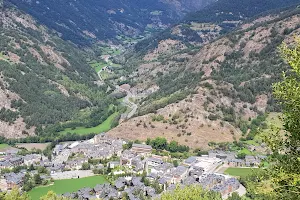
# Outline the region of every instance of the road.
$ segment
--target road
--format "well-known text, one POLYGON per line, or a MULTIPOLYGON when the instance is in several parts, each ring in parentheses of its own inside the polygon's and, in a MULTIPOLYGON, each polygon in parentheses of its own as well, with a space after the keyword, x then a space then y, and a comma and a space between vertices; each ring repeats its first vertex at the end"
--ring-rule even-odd
MULTIPOLYGON (((130 101, 130 98, 134 99, 135 96, 128 90, 123 89, 118 86, 120 85, 117 85, 115 86, 117 90, 126 92, 127 96, 124 98, 122 103, 131 109, 132 110, 128 113, 126 118, 128 119, 132 117, 136 112, 138 108, 138 105, 133 102, 130 101)), ((104 81, 101 76, 100 74, 101 72, 101 70, 97 73, 99 78, 102 83, 104 83, 104 81)), ((107 61, 105 62, 108 62, 110 57, 106 57, 107 61)))
POLYGON ((129 107, 130 109, 131 107, 131 111, 127 114, 127 119, 131 118, 136 112, 138 108, 137 104, 134 104, 136 103, 130 101, 130 98, 134 98, 135 96, 128 90, 124 90, 126 89, 121 88, 118 86, 116 86, 116 88, 117 90, 126 92, 127 95, 126 96, 123 100, 123 104, 129 107))

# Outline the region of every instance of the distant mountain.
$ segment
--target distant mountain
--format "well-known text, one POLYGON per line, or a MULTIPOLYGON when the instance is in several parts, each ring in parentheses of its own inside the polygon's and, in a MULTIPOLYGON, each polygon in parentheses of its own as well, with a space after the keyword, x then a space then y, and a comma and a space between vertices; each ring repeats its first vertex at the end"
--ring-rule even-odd
MULTIPOLYGON (((41 130, 49 125, 60 124, 61 122, 72 122, 74 126, 94 126, 99 124, 109 116, 109 105, 114 103, 113 99, 108 98, 106 93, 107 87, 97 85, 98 76, 87 63, 85 53, 75 47, 75 45, 64 41, 58 37, 51 34, 47 28, 37 23, 32 17, 13 8, 6 8, 0 7, 0 33, 1 35, 0 46, 0 135, 11 138, 24 137, 37 133, 41 133, 41 130), (84 116, 80 115, 84 109, 84 116)), ((58 126, 52 133, 64 128, 58 126)))
POLYGON ((256 17, 239 25, 235 30, 214 40, 208 41, 204 45, 196 47, 184 42, 178 38, 169 38, 159 41, 156 47, 142 53, 137 52, 127 60, 128 80, 133 87, 131 91, 135 91, 139 94, 148 96, 139 101, 139 108, 137 116, 121 124, 116 128, 110 131, 110 134, 131 139, 139 139, 154 138, 162 135, 169 140, 175 140, 187 146, 207 148, 210 141, 219 142, 233 141, 241 137, 252 139, 255 133, 249 130, 253 127, 257 126, 260 119, 265 112, 280 111, 272 96, 272 83, 280 81, 282 71, 288 69, 287 64, 279 56, 278 47, 283 41, 291 45, 294 35, 300 35, 300 7, 295 6, 289 9, 274 12, 256 17))
POLYGON ((194 0, 190 1, 184 0, 112 0, 108 1, 90 0, 41 0, 37 1, 27 0, 5 0, 5 2, 9 2, 15 5, 20 9, 30 14, 37 19, 39 23, 44 24, 50 28, 55 30, 61 34, 63 39, 68 40, 80 45, 86 45, 96 40, 117 40, 116 36, 122 36, 123 35, 132 37, 140 35, 146 31, 150 32, 163 29, 180 19, 188 12, 199 10, 216 0, 194 0))
POLYGON ((189 13, 181 22, 174 25, 170 28, 163 31, 153 36, 138 43, 135 47, 137 52, 144 53, 148 50, 157 47, 158 43, 161 41, 169 38, 179 40, 190 45, 200 45, 218 37, 218 36, 229 32, 242 23, 260 14, 266 15, 266 13, 294 6, 299 4, 299 0, 228 0, 219 0, 207 6, 200 11, 189 13))

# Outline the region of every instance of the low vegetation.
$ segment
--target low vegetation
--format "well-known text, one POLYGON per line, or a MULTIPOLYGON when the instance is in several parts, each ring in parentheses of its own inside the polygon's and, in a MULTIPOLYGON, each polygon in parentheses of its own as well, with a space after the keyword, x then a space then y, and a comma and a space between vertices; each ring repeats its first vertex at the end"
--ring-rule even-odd
POLYGON ((94 176, 92 177, 82 178, 76 179, 56 180, 55 180, 53 185, 48 186, 44 186, 38 187, 33 189, 28 193, 32 200, 37 200, 41 197, 47 194, 48 191, 52 191, 56 193, 57 194, 61 194, 69 192, 74 192, 82 188, 87 187, 93 187, 97 185, 98 184, 102 184, 107 182, 105 178, 102 176, 94 176))

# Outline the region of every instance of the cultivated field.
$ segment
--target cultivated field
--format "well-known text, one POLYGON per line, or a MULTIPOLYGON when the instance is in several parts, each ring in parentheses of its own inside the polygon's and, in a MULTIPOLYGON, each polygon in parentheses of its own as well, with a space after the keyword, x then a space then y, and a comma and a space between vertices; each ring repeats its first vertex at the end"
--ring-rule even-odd
POLYGON ((97 185, 98 184, 102 184, 107 182, 107 180, 102 176, 94 176, 90 177, 77 179, 75 179, 55 180, 53 185, 47 186, 43 186, 35 188, 29 192, 29 194, 32 200, 39 200, 41 196, 42 196, 46 195, 48 191, 53 191, 57 194, 61 194, 69 192, 74 192, 82 188, 87 187, 93 187, 97 185))
POLYGON ((24 148, 28 150, 31 150, 35 148, 35 149, 39 149, 42 150, 46 149, 46 147, 51 143, 20 143, 15 145, 20 148, 24 148))

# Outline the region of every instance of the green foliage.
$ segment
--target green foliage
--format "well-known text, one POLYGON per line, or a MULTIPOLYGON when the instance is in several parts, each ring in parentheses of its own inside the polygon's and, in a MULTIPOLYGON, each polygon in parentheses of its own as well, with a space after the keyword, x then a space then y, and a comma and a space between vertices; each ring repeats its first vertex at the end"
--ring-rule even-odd
POLYGON ((36 185, 40 185, 42 182, 42 180, 39 174, 35 174, 33 178, 36 185))
POLYGON ((221 194, 210 191, 203 190, 201 186, 192 186, 194 185, 191 186, 182 188, 178 187, 173 191, 163 193, 160 199, 163 200, 181 200, 185 199, 194 200, 220 200, 222 199, 221 194))
POLYGON ((158 137, 152 140, 149 138, 147 139, 146 144, 153 146, 151 147, 157 150, 166 150, 171 152, 172 153, 179 152, 184 153, 182 152, 187 152, 189 151, 189 147, 184 145, 179 145, 178 142, 174 141, 171 141, 169 144, 166 139, 161 137, 158 137))
POLYGON ((2 108, 1 107, 0 114, 0 120, 7 122, 13 123, 17 118, 19 115, 19 113, 17 112, 12 111, 8 109, 2 108))
POLYGON ((178 160, 173 160, 173 163, 174 167, 178 167, 179 165, 178 160))
POLYGON ((21 194, 19 190, 17 188, 13 188, 11 192, 4 193, 0 193, 0 199, 3 200, 30 200, 29 196, 25 193, 21 194))
POLYGON ((283 74, 283 79, 281 82, 274 84, 274 95, 278 98, 283 109, 284 119, 283 117, 284 125, 284 129, 286 133, 284 136, 278 132, 265 139, 273 152, 271 159, 273 163, 270 167, 271 179, 274 185, 273 188, 276 197, 282 199, 296 199, 299 197, 300 181, 300 155, 299 151, 300 141, 300 115, 299 117, 300 109, 300 90, 299 92, 300 84, 300 39, 298 36, 295 40, 295 46, 290 48, 284 44, 281 47, 282 56, 291 68, 291 72, 283 74))
POLYGON ((46 195, 41 197, 40 200, 71 200, 70 198, 66 198, 66 197, 59 196, 52 191, 49 191, 46 195))
POLYGON ((88 163, 83 163, 81 169, 84 170, 89 170, 90 168, 90 164, 88 163))

